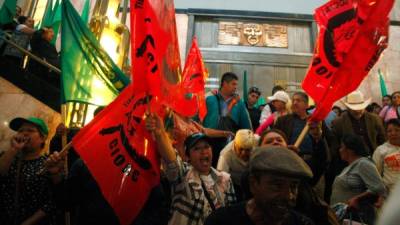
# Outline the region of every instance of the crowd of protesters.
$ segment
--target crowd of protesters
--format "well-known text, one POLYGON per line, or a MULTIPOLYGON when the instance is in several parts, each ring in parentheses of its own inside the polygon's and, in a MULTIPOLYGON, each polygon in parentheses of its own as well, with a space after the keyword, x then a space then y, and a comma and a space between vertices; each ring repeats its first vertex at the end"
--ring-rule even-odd
MULTIPOLYGON (((169 110, 164 119, 155 114, 148 114, 145 119, 145 125, 156 141, 156 147, 162 160, 162 174, 160 184, 153 189, 147 202, 132 224, 209 225, 217 224, 294 225, 310 224, 323 225, 337 225, 349 220, 372 225, 379 216, 378 209, 383 206, 389 210, 397 210, 386 206, 387 198, 400 193, 394 193, 400 177, 400 91, 383 97, 382 104, 373 103, 359 91, 352 92, 342 100, 346 108, 335 106, 326 120, 319 122, 307 122, 312 109, 309 105, 309 97, 303 92, 294 92, 291 97, 282 87, 275 87, 266 105, 257 106, 256 101, 263 95, 258 87, 251 87, 243 100, 237 95, 238 79, 236 74, 229 72, 222 75, 219 89, 208 93, 206 100, 208 112, 203 121, 187 118, 169 110), (307 125, 310 129, 299 146, 295 144, 300 134, 307 125)), ((9 124, 10 128, 18 133, 10 140, 10 148, 0 156, 0 224, 62 224, 61 212, 70 211, 72 224, 119 224, 118 219, 110 206, 102 195, 100 189, 83 160, 76 155, 70 159, 68 171, 64 168, 64 156, 59 154, 60 147, 60 135, 64 132, 77 133, 60 126, 51 143, 49 157, 43 154, 48 132, 46 124, 39 118, 14 118, 9 124), (46 174, 38 173, 44 166, 47 170, 46 174)), ((394 223, 380 223, 386 225, 394 223)))
MULTIPOLYGON (((35 22, 33 18, 23 15, 21 8, 17 6, 14 20, 10 23, 2 25, 0 29, 8 35, 8 39, 24 49, 32 53, 39 58, 56 67, 61 68, 60 55, 52 41, 54 36, 54 29, 50 26, 35 26, 35 22)), ((0 57, 13 64, 18 65, 22 68, 24 68, 30 72, 41 77, 48 82, 58 86, 60 82, 60 76, 50 69, 35 60, 25 57, 26 55, 12 45, 2 41, 0 41, 0 57)))

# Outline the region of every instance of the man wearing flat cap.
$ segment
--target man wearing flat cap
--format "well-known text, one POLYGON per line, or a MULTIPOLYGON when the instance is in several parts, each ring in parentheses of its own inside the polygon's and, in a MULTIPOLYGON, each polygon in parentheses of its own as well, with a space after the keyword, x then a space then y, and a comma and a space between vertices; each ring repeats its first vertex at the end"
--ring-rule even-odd
POLYGON ((170 184, 172 192, 172 216, 168 224, 173 225, 202 225, 209 214, 213 211, 221 207, 230 205, 236 202, 235 193, 230 175, 225 172, 221 172, 211 167, 213 155, 209 139, 204 133, 195 133, 187 137, 184 142, 184 150, 189 162, 184 162, 173 148, 170 140, 164 128, 163 122, 159 116, 151 114, 146 119, 146 129, 152 133, 156 142, 158 151, 162 158, 164 171, 170 184))
POLYGON ((48 128, 44 121, 39 118, 32 117, 28 118, 15 118, 9 123, 9 127, 18 133, 11 138, 10 147, 0 158, 0 199, 3 199, 0 203, 0 220, 2 224, 51 224, 51 217, 54 207, 50 194, 50 189, 51 181, 49 177, 37 174, 44 165, 46 158, 43 154, 43 150, 48 133, 48 128))
POLYGON ((215 225, 219 224, 242 225, 312 225, 313 223, 310 219, 291 209, 295 205, 297 196, 297 189, 300 182, 303 179, 312 177, 312 172, 305 162, 295 153, 287 148, 279 147, 262 147, 255 149, 250 159, 249 168, 250 166, 250 189, 254 197, 248 201, 231 206, 219 209, 211 214, 206 220, 205 225, 215 225))

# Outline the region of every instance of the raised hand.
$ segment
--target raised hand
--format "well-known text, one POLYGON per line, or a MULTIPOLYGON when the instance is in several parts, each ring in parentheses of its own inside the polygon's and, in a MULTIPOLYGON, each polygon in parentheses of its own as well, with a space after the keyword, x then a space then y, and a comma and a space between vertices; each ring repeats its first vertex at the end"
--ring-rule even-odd
POLYGON ((157 115, 153 113, 149 113, 145 119, 145 125, 147 130, 155 135, 159 135, 164 132, 165 132, 164 123, 161 118, 157 115))
POLYGON ((57 175, 63 172, 64 168, 65 156, 61 156, 57 151, 55 152, 49 156, 45 163, 45 167, 48 172, 52 175, 57 175))
POLYGON ((12 137, 11 142, 11 148, 12 148, 17 151, 18 151, 22 150, 25 146, 30 140, 30 138, 25 136, 21 134, 16 134, 16 135, 12 137))

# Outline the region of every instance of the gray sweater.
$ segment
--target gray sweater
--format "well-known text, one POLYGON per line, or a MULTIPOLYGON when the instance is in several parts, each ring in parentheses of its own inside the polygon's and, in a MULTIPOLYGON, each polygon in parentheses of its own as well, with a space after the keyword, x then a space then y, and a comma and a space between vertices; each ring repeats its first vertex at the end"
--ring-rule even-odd
POLYGON ((361 157, 355 161, 345 168, 343 170, 335 179, 332 190, 331 203, 333 205, 337 203, 347 203, 348 200, 364 192, 369 192, 380 195, 385 195, 385 187, 381 178, 375 165, 372 161, 365 157, 361 157))

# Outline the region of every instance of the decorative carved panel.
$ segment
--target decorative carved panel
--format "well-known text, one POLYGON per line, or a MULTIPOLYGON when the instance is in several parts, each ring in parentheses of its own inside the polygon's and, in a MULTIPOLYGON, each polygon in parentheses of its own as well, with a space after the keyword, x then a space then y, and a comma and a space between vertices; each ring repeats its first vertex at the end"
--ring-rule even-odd
POLYGON ((234 45, 251 46, 268 47, 272 47, 287 48, 288 44, 287 25, 283 24, 266 24, 245 22, 234 22, 220 21, 219 24, 219 30, 218 43, 224 45, 234 45))

